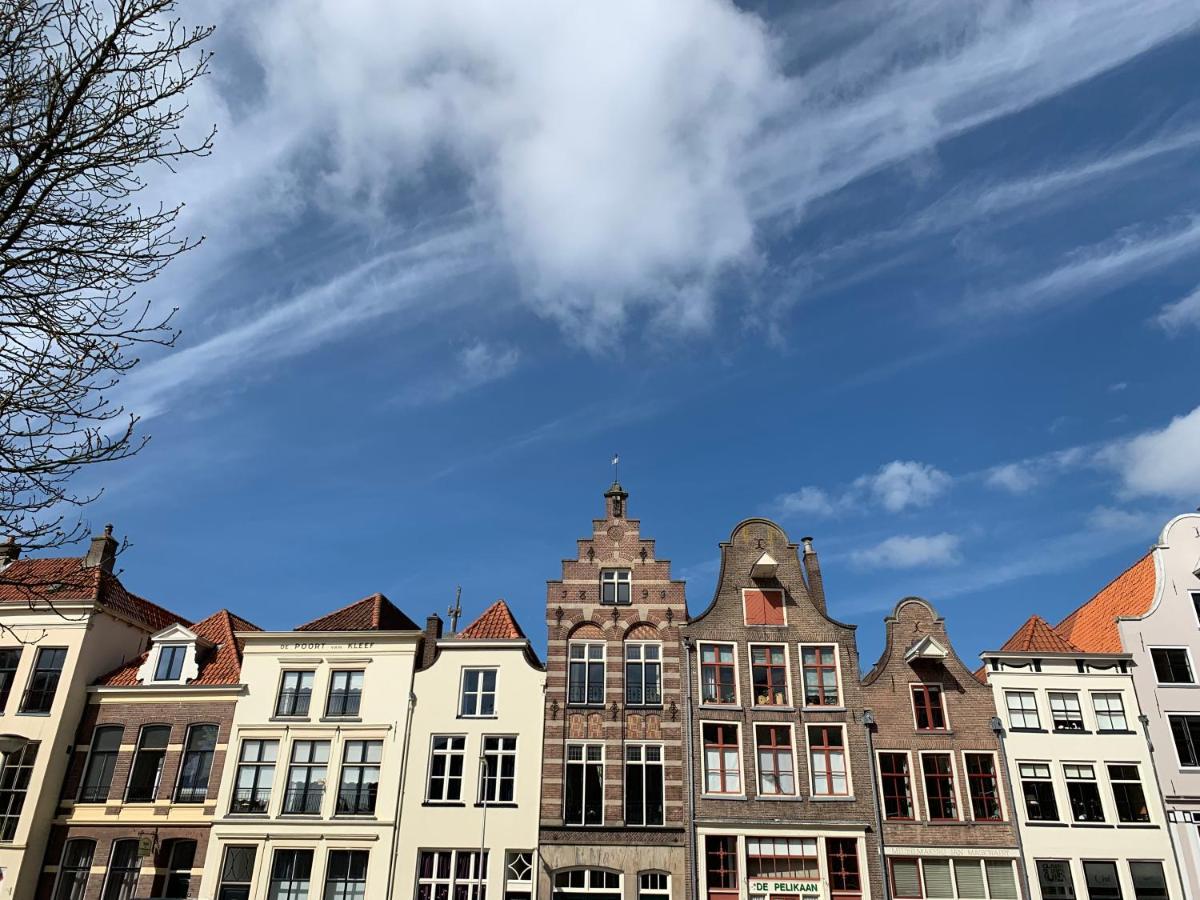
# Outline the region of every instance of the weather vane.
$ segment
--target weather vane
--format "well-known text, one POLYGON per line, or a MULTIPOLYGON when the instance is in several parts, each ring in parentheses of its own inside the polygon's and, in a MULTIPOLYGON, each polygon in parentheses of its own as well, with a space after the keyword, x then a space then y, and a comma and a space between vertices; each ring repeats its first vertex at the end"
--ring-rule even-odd
POLYGON ((611 464, 613 468, 613 472, 614 482, 619 482, 619 454, 614 453, 612 457, 611 464))
POLYGON ((458 624, 462 612, 461 607, 461 594, 462 590, 461 586, 457 586, 455 603, 452 607, 448 607, 447 612, 451 622, 451 630, 452 634, 457 634, 458 624))

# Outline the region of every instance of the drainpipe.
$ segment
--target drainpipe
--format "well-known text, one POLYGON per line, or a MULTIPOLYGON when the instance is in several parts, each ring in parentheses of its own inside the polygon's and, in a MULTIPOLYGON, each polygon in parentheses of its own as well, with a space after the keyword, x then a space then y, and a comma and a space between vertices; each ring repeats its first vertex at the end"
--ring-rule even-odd
POLYGON ((1143 713, 1139 713, 1138 720, 1142 727, 1148 750, 1151 756, 1151 771, 1149 775, 1153 778, 1155 787, 1160 803, 1160 807, 1163 817, 1164 826, 1167 830, 1180 887, 1183 887, 1184 874, 1177 846, 1175 833, 1171 823, 1163 794, 1156 775, 1156 768, 1153 761, 1155 749, 1149 733, 1149 717, 1143 713))
POLYGON ((1032 898, 1029 877, 1025 860, 1025 854, 1022 837, 1022 831, 1019 821, 1019 811, 1013 790, 1013 774, 1009 766, 1006 749, 1006 732, 1001 720, 997 715, 990 718, 990 727, 998 739, 1001 768, 1006 773, 1005 784, 1005 792, 1009 802, 1010 817, 1013 824, 1019 853, 1018 862, 1018 869, 1025 898, 1032 898))
POLYGON ((684 674, 684 680, 686 684, 685 701, 685 741, 687 760, 685 771, 688 786, 690 829, 692 835, 691 844, 692 865, 690 875, 690 892, 691 900, 698 900, 698 887, 700 862, 699 837, 695 824, 695 805, 696 797, 694 771, 693 742, 693 709, 692 676, 693 668, 692 661, 693 643, 690 637, 684 637, 682 641, 686 657, 686 670, 684 674))
POLYGON ((873 737, 876 725, 876 721, 872 711, 868 709, 863 712, 862 721, 866 735, 869 758, 869 771, 871 775, 872 793, 874 803, 875 825, 877 830, 884 900, 892 900, 890 879, 887 866, 883 820, 879 790, 879 779, 873 737))
POLYGON ((395 892, 394 878, 396 870, 399 845, 401 814, 406 786, 406 777, 411 741, 411 724, 417 699, 414 689, 417 662, 414 658, 414 669, 411 677, 407 711, 405 721, 404 738, 399 783, 396 800, 395 816, 389 861, 387 885, 388 895, 391 896, 395 892))
MULTIPOLYGON (((478 778, 480 793, 482 800, 482 820, 480 840, 480 849, 477 861, 477 889, 476 900, 483 900, 485 893, 485 868, 484 859, 487 852, 486 845, 486 826, 488 803, 486 778, 489 767, 484 752, 483 743, 485 738, 481 737, 478 778)), ((497 774, 497 789, 499 786, 499 768, 497 774)))

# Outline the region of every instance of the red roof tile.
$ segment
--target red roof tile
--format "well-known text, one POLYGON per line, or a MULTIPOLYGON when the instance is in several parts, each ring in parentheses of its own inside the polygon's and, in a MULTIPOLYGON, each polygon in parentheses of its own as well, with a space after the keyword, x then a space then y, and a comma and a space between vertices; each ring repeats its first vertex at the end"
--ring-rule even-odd
MULTIPOLYGON (((201 655, 198 677, 187 683, 191 685, 233 685, 240 683, 240 669, 242 657, 242 643, 235 638, 235 631, 262 631, 259 627, 224 609, 195 624, 192 629, 198 636, 216 646, 201 655)), ((137 673, 148 657, 148 651, 98 679, 95 683, 104 686, 138 686, 137 673)))
POLYGON ((458 639, 492 640, 497 639, 526 639, 526 635, 522 631, 506 602, 502 599, 496 601, 473 622, 457 634, 458 639))
POLYGON ((1057 625, 1056 629, 1059 634, 1087 652, 1106 653, 1123 653, 1117 622, 1118 617, 1140 616, 1148 612, 1153 602, 1156 586, 1156 578, 1153 552, 1150 551, 1057 625))
POLYGON ((296 631, 333 631, 420 630, 406 615, 381 593, 377 593, 309 622, 296 627, 296 631))
POLYGON ((1079 652, 1080 649, 1059 634, 1040 616, 1033 615, 1001 646, 1001 651, 1010 652, 1032 652, 1065 653, 1079 652))

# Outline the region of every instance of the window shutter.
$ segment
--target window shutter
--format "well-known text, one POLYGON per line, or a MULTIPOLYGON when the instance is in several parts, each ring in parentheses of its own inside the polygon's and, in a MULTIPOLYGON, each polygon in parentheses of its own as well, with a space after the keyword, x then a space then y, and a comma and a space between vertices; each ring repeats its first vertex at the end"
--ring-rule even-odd
POLYGON ((1013 865, 1010 861, 989 860, 985 862, 988 885, 991 896, 995 900, 1017 900, 1018 896, 1013 865))
POLYGON ((750 625, 759 625, 766 624, 766 618, 765 601, 763 592, 747 588, 743 593, 745 624, 750 625))
POLYGON ((763 614, 764 624, 782 626, 784 622, 783 591, 772 590, 762 592, 763 600, 763 614))
POLYGON ((894 894, 897 898, 920 898, 922 894, 920 882, 918 863, 916 859, 892 859, 891 865, 894 894))
POLYGON ((925 895, 929 898, 954 898, 950 864, 948 859, 927 859, 923 860, 925 895))
POLYGON ((957 885, 958 897, 964 900, 974 900, 974 898, 985 898, 983 870, 978 859, 965 859, 963 860, 955 860, 953 866, 957 885))

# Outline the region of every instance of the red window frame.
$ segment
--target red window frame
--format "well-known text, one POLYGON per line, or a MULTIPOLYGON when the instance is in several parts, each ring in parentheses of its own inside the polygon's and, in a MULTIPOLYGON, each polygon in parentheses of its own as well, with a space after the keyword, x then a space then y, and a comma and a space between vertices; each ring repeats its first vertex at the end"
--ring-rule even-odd
MULTIPOLYGON (((807 840, 813 844, 813 856, 802 853, 785 853, 781 855, 773 853, 752 853, 751 843, 759 839, 747 836, 747 874, 750 879, 777 877, 801 878, 799 875, 784 876, 778 873, 796 872, 799 867, 789 861, 800 860, 805 872, 804 879, 809 879, 807 872, 819 873, 819 851, 816 838, 802 838, 796 839, 802 846, 807 840), (751 874, 756 871, 760 872, 777 873, 772 875, 751 874)), ((773 850, 776 845, 774 840, 768 838, 763 840, 770 842, 773 850)), ((814 874, 811 880, 819 880, 819 874, 814 874)), ((780 842, 786 845, 789 841, 780 842)))
POLYGON ((788 706, 788 686, 786 649, 784 645, 755 644, 750 646, 753 704, 757 706, 788 706), (764 675, 767 692, 767 703, 759 702, 758 675, 761 671, 764 675), (782 689, 782 701, 776 704, 774 697, 777 683, 782 689), (765 654, 765 662, 756 662, 755 655, 760 652, 765 654), (774 662, 772 655, 778 652, 779 663, 774 662))
POLYGON ((916 729, 920 731, 947 731, 944 701, 944 693, 940 685, 924 684, 913 684, 911 688, 916 729), (925 725, 921 724, 924 716, 925 725))
POLYGON ((862 880, 859 860, 858 843, 856 838, 830 838, 825 839, 826 856, 832 900, 855 900, 862 897, 862 880))
POLYGON ((796 779, 795 756, 790 725, 755 725, 756 757, 758 769, 758 792, 767 796, 796 796, 796 779), (778 785, 781 775, 785 774, 791 777, 793 788, 791 792, 777 791, 769 794, 763 791, 763 774, 774 775, 778 785), (782 767, 780 759, 781 751, 785 751, 791 756, 792 764, 789 768, 782 767), (771 768, 767 769, 762 766, 764 753, 769 754, 771 768), (767 732, 768 739, 765 743, 759 739, 761 732, 767 732), (786 743, 778 743, 781 734, 786 743))
POLYGON ((889 821, 912 821, 915 817, 909 758, 908 752, 898 751, 879 751, 879 763, 881 783, 881 791, 884 801, 884 818, 889 821), (889 800, 898 803, 902 802, 909 814, 903 816, 887 814, 889 800), (896 770, 895 761, 899 759, 900 769, 896 770))
POLYGON ((739 895, 739 889, 737 837, 731 835, 708 835, 705 839, 705 868, 708 897, 712 900, 721 900, 739 895))
POLYGON ((804 693, 804 705, 809 707, 818 706, 837 706, 841 704, 840 687, 837 671, 837 646, 832 644, 801 645, 801 680, 804 693), (826 702, 825 689, 825 673, 832 673, 835 696, 832 702, 826 702), (810 702, 807 672, 814 672, 816 676, 816 702, 810 702), (832 661, 826 664, 821 658, 821 650, 831 650, 832 661), (815 651, 814 661, 809 663, 804 656, 810 651, 815 651))
POLYGON ((968 789, 973 819, 977 821, 1003 821, 1004 817, 999 788, 999 779, 994 754, 982 752, 980 753, 965 753, 964 758, 967 775, 968 789), (980 804, 985 811, 990 807, 994 807, 996 815, 979 815, 980 804), (972 763, 978 760, 986 761, 986 770, 977 769, 972 763))
POLYGON ((710 705, 736 705, 737 699, 736 649, 733 645, 712 642, 700 643, 701 677, 701 702, 710 705), (729 670, 732 674, 731 684, 734 696, 729 700, 721 700, 721 691, 723 687, 722 671, 729 670), (704 675, 710 669, 714 675, 712 682, 715 688, 716 699, 707 699, 703 697, 704 686, 706 682, 704 675), (708 646, 715 650, 714 662, 704 662, 704 650, 708 646), (722 662, 721 657, 721 650, 729 650, 731 657, 730 662, 722 662))
POLYGON ((905 900, 917 900, 923 896, 923 891, 919 886, 917 894, 901 894, 895 878, 895 863, 900 862, 910 862, 916 865, 918 886, 922 881, 923 873, 919 857, 888 857, 886 877, 889 879, 892 897, 905 900))
POLYGON ((744 792, 744 773, 742 769, 741 749, 738 723, 707 722, 702 725, 703 748, 705 755, 705 765, 703 771, 705 794, 740 794, 744 792), (720 790, 714 791, 708 789, 708 776, 710 772, 707 767, 709 749, 718 750, 720 790), (739 784, 743 786, 737 791, 730 790, 728 785, 730 770, 725 767, 725 757, 728 750, 735 751, 739 766, 737 772, 739 784), (707 736, 709 729, 716 729, 716 741, 710 741, 707 736), (731 734, 733 739, 731 743, 727 742, 731 734))
POLYGON ((784 595, 782 589, 745 588, 742 592, 744 620, 746 626, 769 626, 778 627, 786 625, 784 595))
POLYGON ((923 782, 930 821, 958 821, 958 811, 954 788, 953 760, 951 753, 925 753, 921 755, 923 782), (947 801, 953 816, 934 815, 935 801, 939 804, 947 801), (931 760, 939 764, 937 770, 931 772, 928 765, 931 760), (940 763, 944 763, 945 769, 941 767, 940 763))
POLYGON ((813 767, 812 777, 815 796, 850 796, 849 764, 847 758, 845 742, 845 733, 840 726, 808 726, 808 735, 810 755, 810 763, 813 767), (834 771, 831 765, 833 751, 841 751, 843 766, 843 777, 846 783, 846 790, 840 793, 832 791, 834 782, 834 771), (816 794, 815 789, 816 762, 818 757, 822 760, 825 779, 831 791, 825 794, 816 794), (828 742, 830 734, 836 734, 838 743, 834 744, 828 742), (818 733, 820 737, 819 742, 812 739, 813 733, 818 733))

